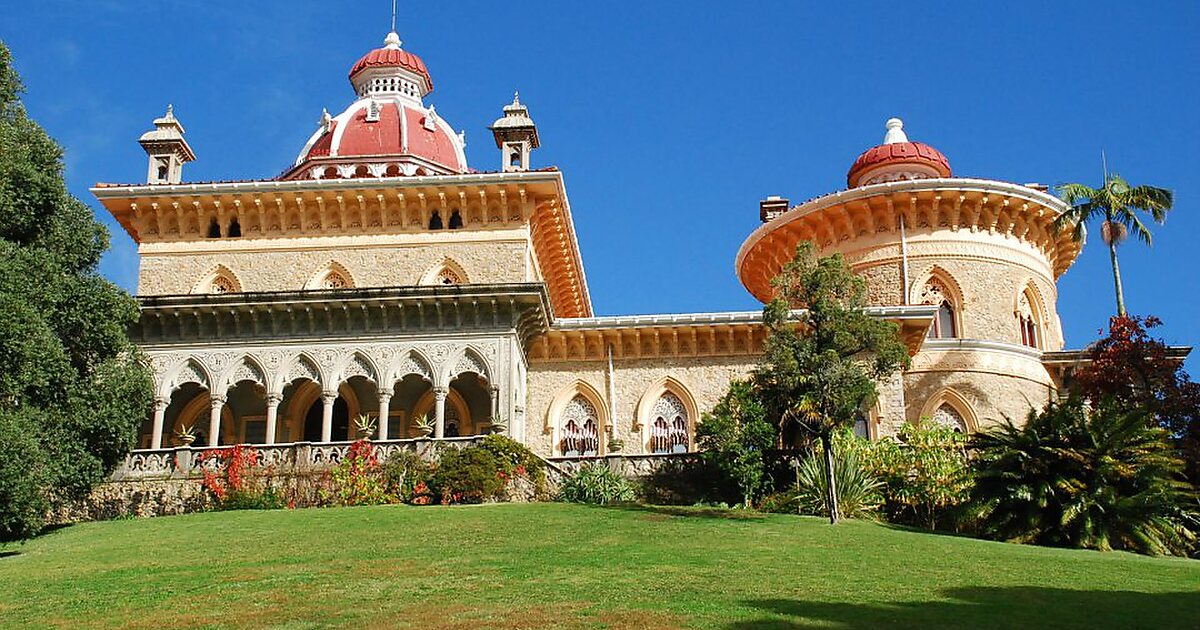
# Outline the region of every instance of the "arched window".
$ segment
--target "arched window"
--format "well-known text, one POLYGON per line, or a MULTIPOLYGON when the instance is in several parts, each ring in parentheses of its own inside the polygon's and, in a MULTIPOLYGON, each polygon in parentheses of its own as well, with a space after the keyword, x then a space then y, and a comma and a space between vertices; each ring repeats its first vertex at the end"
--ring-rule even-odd
POLYGON ((329 272, 322 281, 321 288, 327 290, 332 290, 349 288, 350 284, 346 277, 336 270, 330 270, 329 272))
POLYGON ((522 154, 520 149, 514 148, 510 155, 509 166, 513 168, 520 168, 522 165, 522 154))
POLYGON ((157 177, 160 182, 165 182, 168 178, 169 168, 165 163, 161 163, 158 167, 158 175, 157 177))
POLYGON ((442 285, 453 285, 462 284, 462 279, 456 272, 448 268, 444 268, 437 274, 436 283, 442 285))
POLYGON ((951 294, 944 282, 939 278, 933 275, 925 284, 919 297, 919 303, 926 305, 938 305, 938 310, 928 333, 928 338, 958 338, 955 307, 951 300, 951 294))
POLYGON ((463 220, 459 210, 455 209, 450 216, 448 225, 449 229, 459 229, 463 227, 463 220))
POLYGON ((443 229, 443 222, 438 211, 434 210, 432 214, 429 221, 428 228, 431 230, 438 230, 443 229))
POLYGON ((931 417, 931 421, 936 425, 948 428, 959 433, 965 433, 967 430, 967 425, 961 414, 952 406, 948 403, 942 403, 934 412, 931 417))
POLYGON ((656 402, 651 414, 651 452, 656 453, 678 453, 687 452, 690 446, 689 423, 686 410, 681 400, 674 394, 666 391, 656 402))
POLYGON ((560 416, 561 437, 558 450, 565 456, 586 456, 597 455, 599 450, 599 419, 596 407, 581 394, 577 394, 564 406, 560 416))
POLYGON ((235 217, 231 219, 228 231, 228 237, 239 237, 242 235, 239 220, 235 217))
POLYGON ((224 275, 217 275, 212 280, 209 288, 209 292, 215 294, 220 294, 236 292, 236 287, 232 279, 224 275))
POLYGON ((1021 341, 1023 345, 1033 348, 1040 348, 1040 328, 1029 290, 1025 289, 1018 298, 1016 314, 1021 335, 1021 341))
POLYGON ((218 223, 216 218, 212 218, 207 232, 207 238, 220 238, 221 234, 220 227, 218 223))

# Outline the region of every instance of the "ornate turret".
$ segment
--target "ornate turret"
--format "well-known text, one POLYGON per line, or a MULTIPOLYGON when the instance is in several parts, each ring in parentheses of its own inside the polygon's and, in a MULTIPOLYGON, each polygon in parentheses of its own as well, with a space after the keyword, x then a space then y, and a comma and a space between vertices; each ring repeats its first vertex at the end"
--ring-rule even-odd
POLYGON ((147 184, 177 184, 181 181, 183 164, 195 160, 195 155, 184 138, 184 129, 180 122, 173 116, 173 107, 168 105, 166 113, 163 117, 154 120, 155 130, 143 134, 139 139, 139 143, 149 156, 149 162, 147 180, 147 184))
POLYGON ((946 157, 934 147, 923 143, 909 141, 903 129, 903 122, 898 118, 891 118, 886 123, 887 130, 883 143, 862 153, 854 163, 847 175, 848 186, 852 188, 881 182, 946 177, 952 177, 950 165, 946 157))
POLYGON ((525 171, 529 170, 529 159, 531 151, 539 147, 539 139, 536 125, 529 115, 527 107, 519 101, 519 94, 514 94, 513 102, 503 108, 504 116, 496 120, 490 128, 494 135, 497 147, 501 150, 502 170, 506 172, 525 171))

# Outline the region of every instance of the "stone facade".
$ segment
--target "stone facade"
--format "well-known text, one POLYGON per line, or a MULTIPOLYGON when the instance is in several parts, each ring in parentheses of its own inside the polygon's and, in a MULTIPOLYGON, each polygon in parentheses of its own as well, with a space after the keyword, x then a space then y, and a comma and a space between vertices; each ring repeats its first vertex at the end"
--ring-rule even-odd
POLYGON ((242 291, 280 291, 318 288, 320 276, 334 266, 341 267, 350 287, 387 287, 436 283, 436 272, 447 266, 458 269, 463 283, 486 284, 527 282, 537 277, 527 230, 515 229, 472 234, 473 238, 464 238, 455 232, 429 233, 405 238, 389 237, 334 236, 287 239, 251 239, 181 242, 142 245, 138 295, 168 295, 211 292, 210 281, 218 270, 231 273, 242 291))

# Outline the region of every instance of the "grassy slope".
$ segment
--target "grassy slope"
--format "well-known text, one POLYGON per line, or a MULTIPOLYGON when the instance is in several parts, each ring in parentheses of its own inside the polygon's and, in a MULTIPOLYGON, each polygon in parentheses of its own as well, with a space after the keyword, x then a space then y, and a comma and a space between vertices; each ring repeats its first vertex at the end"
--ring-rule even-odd
POLYGON ((201 627, 234 626, 303 628, 336 625, 426 628, 530 627, 695 627, 728 628, 860 627, 1200 627, 1200 562, 1008 545, 897 530, 854 521, 834 528, 816 519, 782 516, 739 518, 729 512, 611 509, 555 504, 439 508, 384 507, 264 512, 234 512, 76 525, 13 548, 0 561, 0 626, 201 627))

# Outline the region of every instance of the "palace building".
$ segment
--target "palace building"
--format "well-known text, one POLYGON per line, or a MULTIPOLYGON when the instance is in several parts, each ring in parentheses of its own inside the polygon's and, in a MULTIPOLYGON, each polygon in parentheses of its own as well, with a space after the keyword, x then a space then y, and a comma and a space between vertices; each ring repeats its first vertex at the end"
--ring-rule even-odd
MULTIPOLYGON (((688 452, 695 448, 695 426, 735 379, 746 377, 756 364, 766 335, 759 311, 595 317, 562 171, 530 165, 541 139, 528 107, 515 96, 491 127, 498 155, 495 170, 469 166, 463 139, 428 100, 435 86, 426 64, 390 32, 382 47, 368 52, 348 72, 356 100, 336 116, 325 112, 288 170, 271 180, 187 184, 181 171, 195 156, 170 108, 139 141, 150 157, 146 184, 98 184, 91 190, 138 244, 140 320, 130 333, 154 369, 155 407, 140 436, 146 453, 188 444, 195 433, 196 446, 243 443, 335 449, 360 436, 354 419, 364 414, 377 420, 373 439, 384 441, 506 433, 548 458, 688 452)), ((771 299, 770 283, 803 239, 815 242, 821 254, 840 252, 869 283, 872 315, 896 322, 913 359, 911 368, 880 384, 880 398, 856 429, 870 438, 892 434, 905 422, 938 422, 968 432, 1045 403, 1055 390, 1059 367, 1069 361, 1056 308, 1056 284, 1082 247, 1050 226, 1066 206, 1042 187, 955 176, 948 158, 931 146, 909 140, 900 120, 891 119, 881 145, 866 150, 851 164, 844 189, 795 205, 775 196, 759 203, 760 226, 748 235, 735 260, 743 286, 761 302, 771 299)))

